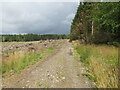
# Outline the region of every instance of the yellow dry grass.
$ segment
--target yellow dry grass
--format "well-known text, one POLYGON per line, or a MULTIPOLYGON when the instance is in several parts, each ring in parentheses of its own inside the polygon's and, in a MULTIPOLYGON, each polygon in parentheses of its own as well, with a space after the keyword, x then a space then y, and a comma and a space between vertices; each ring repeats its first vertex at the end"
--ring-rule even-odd
POLYGON ((112 46, 107 46, 103 45, 105 46, 93 46, 91 47, 93 51, 93 53, 90 57, 90 67, 92 68, 93 72, 96 77, 97 84, 99 88, 118 88, 118 66, 117 68, 118 62, 118 49, 116 47, 112 46), (97 51, 99 56, 95 56, 98 54, 96 53, 97 51))
POLYGON ((2 73, 17 72, 18 72, 22 69, 23 69, 31 63, 34 63, 43 58, 43 56, 41 56, 40 52, 36 51, 32 52, 26 51, 28 50, 22 50, 24 51, 19 51, 12 53, 9 54, 5 56, 3 56, 2 61, 2 73))
POLYGON ((118 48, 113 46, 101 45, 77 45, 79 46, 75 46, 75 48, 79 54, 80 55, 80 59, 84 58, 86 60, 82 60, 83 64, 84 62, 87 67, 88 65, 88 73, 91 73, 89 74, 95 77, 93 78, 96 83, 96 86, 99 88, 118 88, 118 48), (86 54, 88 55, 83 55, 86 54))
POLYGON ((20 51, 18 52, 12 53, 8 55, 4 56, 3 55, 2 62, 2 71, 3 73, 8 72, 11 70, 16 69, 18 68, 23 61, 26 55, 28 55, 28 52, 26 51, 20 51))
POLYGON ((42 59, 45 58, 46 54, 50 54, 51 53, 57 49, 57 47, 51 47, 49 48, 48 48, 42 51, 38 49, 36 50, 23 50, 10 53, 4 53, 2 59, 2 73, 6 73, 13 72, 11 73, 18 72, 23 69, 30 64, 33 64, 42 59))

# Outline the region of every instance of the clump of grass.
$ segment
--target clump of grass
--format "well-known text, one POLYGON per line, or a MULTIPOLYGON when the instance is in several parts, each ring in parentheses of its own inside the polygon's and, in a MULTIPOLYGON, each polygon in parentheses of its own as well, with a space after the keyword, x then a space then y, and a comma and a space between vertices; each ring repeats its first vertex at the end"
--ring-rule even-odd
POLYGON ((82 45, 80 47, 78 46, 74 48, 78 51, 77 52, 80 56, 80 61, 85 63, 86 65, 89 64, 89 60, 87 59, 90 57, 91 51, 91 49, 88 45, 87 47, 82 45))
POLYGON ((42 52, 45 54, 48 54, 53 52, 58 48, 56 47, 51 47, 42 52))
POLYGON ((64 44, 66 42, 61 41, 63 42, 59 42, 60 45, 64 44))
POLYGON ((75 49, 73 55, 74 53, 74 60, 80 61, 78 60, 80 60, 80 56, 76 51, 75 49))
POLYGON ((3 53, 0 53, 0 55, 4 55, 13 53, 17 51, 18 51, 20 50, 16 50, 7 52, 3 53))
POLYGON ((78 76, 80 76, 79 72, 77 75, 78 76))
POLYGON ((75 48, 80 56, 80 60, 86 65, 88 66, 88 73, 84 75, 86 76, 90 79, 95 81, 98 88, 118 88, 118 48, 117 48, 113 46, 97 45, 99 46, 95 45, 85 45, 87 46, 80 45, 75 48))
POLYGON ((30 64, 37 62, 37 61, 42 59, 43 57, 44 59, 44 56, 40 56, 42 55, 38 52, 34 52, 22 51, 18 51, 20 52, 16 52, 13 56, 13 54, 10 54, 8 58, 3 58, 2 63, 2 73, 5 73, 10 71, 14 72, 18 72, 23 69, 30 64))
POLYGON ((82 76, 85 76, 89 78, 89 80, 94 81, 95 83, 96 79, 96 78, 93 74, 89 73, 83 73, 82 76))
POLYGON ((31 64, 33 64, 42 59, 46 57, 42 54, 49 54, 53 52, 53 51, 57 49, 57 47, 51 47, 47 49, 42 52, 38 50, 32 51, 32 52, 25 50, 27 51, 23 50, 25 51, 19 51, 15 52, 15 51, 2 54, 2 55, 6 55, 7 53, 8 57, 3 57, 2 60, 2 72, 3 74, 7 72, 7 73, 12 71, 14 74, 14 72, 18 72, 23 69, 27 66, 31 64))

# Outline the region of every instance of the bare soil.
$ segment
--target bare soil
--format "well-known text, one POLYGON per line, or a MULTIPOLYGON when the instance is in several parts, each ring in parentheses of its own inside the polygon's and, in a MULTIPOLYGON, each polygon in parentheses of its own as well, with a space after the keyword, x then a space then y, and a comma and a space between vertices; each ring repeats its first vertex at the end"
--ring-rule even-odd
POLYGON ((5 88, 89 88, 91 87, 91 83, 88 79, 87 77, 81 75, 86 72, 84 67, 82 66, 81 62, 79 62, 76 60, 74 60, 74 51, 72 45, 66 39, 64 44, 60 44, 62 45, 61 48, 60 48, 51 54, 43 60, 33 65, 31 65, 27 67, 19 73, 17 73, 9 77, 7 77, 3 78, 3 83, 2 87, 5 88))

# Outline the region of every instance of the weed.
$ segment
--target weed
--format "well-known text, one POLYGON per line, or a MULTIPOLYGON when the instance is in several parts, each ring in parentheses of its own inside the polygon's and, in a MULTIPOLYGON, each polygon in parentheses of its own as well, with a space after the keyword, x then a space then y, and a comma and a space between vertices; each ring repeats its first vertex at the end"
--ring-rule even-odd
POLYGON ((25 69, 25 67, 31 64, 33 64, 46 57, 42 55, 42 53, 47 54, 48 54, 52 53, 55 49, 56 51, 57 47, 51 47, 47 49, 42 52, 38 50, 34 51, 35 52, 24 51, 20 51, 14 52, 16 51, 5 53, 3 54, 9 54, 9 57, 6 58, 5 56, 2 60, 2 73, 6 73, 7 71, 7 73, 11 71, 14 72, 18 72, 22 70, 23 69, 25 69), (12 53, 15 52, 15 54, 12 53))
POLYGON ((18 51, 20 50, 16 50, 7 52, 3 53, 0 53, 0 55, 4 55, 13 53, 17 51, 18 51))
POLYGON ((80 76, 80 74, 77 74, 77 76, 80 76))
POLYGON ((76 46, 75 49, 80 56, 81 57, 79 57, 82 62, 88 67, 88 70, 86 74, 83 74, 83 75, 88 77, 90 80, 95 81, 96 81, 97 87, 100 88, 118 88, 118 67, 117 69, 118 63, 118 48, 113 46, 99 45, 85 45, 87 46, 79 45, 81 46, 76 46))
POLYGON ((57 47, 51 47, 46 50, 42 52, 45 54, 47 54, 51 53, 57 49, 57 47))
POLYGON ((84 46, 80 46, 82 47, 77 47, 75 48, 80 56, 80 61, 85 63, 88 64, 89 62, 89 60, 88 59, 91 53, 91 48, 89 47, 84 48, 86 47, 84 46))
POLYGON ((22 51, 18 51, 20 52, 15 52, 17 53, 13 55, 11 54, 7 59, 6 61, 6 58, 3 58, 2 65, 2 73, 9 72, 11 70, 15 71, 13 72, 18 72, 23 69, 30 64, 33 63, 38 62, 36 61, 40 60, 44 58, 44 56, 40 56, 42 55, 38 52, 32 52, 22 51))
POLYGON ((89 80, 94 81, 95 83, 96 79, 95 76, 90 73, 83 73, 82 76, 85 76, 89 78, 89 80))

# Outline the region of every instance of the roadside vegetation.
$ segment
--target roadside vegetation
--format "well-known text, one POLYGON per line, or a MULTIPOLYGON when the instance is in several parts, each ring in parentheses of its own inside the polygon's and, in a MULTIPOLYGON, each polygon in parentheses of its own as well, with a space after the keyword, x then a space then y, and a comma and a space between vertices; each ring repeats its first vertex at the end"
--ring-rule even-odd
POLYGON ((118 48, 114 47, 114 46, 98 45, 78 45, 74 47, 76 48, 75 49, 79 55, 79 59, 87 68, 87 73, 84 73, 83 76, 87 76, 88 78, 96 83, 96 87, 99 88, 118 88, 118 48))
POLYGON ((120 29, 119 31, 120 25, 120 17, 119 12, 120 14, 119 6, 120 8, 120 3, 118 2, 80 2, 80 4, 78 7, 76 14, 74 18, 71 26, 70 39, 71 42, 77 40, 78 40, 78 45, 75 46, 75 49, 79 55, 78 56, 81 62, 83 62, 86 67, 88 67, 87 73, 82 75, 89 77, 88 78, 91 80, 95 82, 96 82, 96 86, 99 88, 118 88, 118 49, 120 45, 120 29))
POLYGON ((3 74, 7 72, 18 72, 23 69, 30 64, 32 64, 38 61, 39 60, 40 60, 44 57, 42 56, 41 56, 39 52, 33 52, 35 53, 24 51, 18 51, 20 52, 16 52, 13 56, 13 52, 7 59, 6 57, 2 59, 2 72, 3 74))
POLYGON ((51 47, 46 50, 41 53, 45 54, 49 54, 53 52, 58 48, 56 47, 51 47))
MULTIPOLYGON (((79 58, 79 60, 87 67, 86 71, 88 72, 81 75, 86 76, 90 79, 90 80, 96 83, 96 87, 99 88, 118 88, 118 73, 119 75, 118 68, 118 49, 120 45, 120 29, 119 31, 120 25, 120 17, 119 12, 120 14, 119 6, 120 8, 120 3, 110 2, 101 3, 97 2, 81 2, 76 13, 75 17, 72 22, 70 35, 43 35, 35 34, 15 35, 0 35, 0 41, 5 42, 14 42, 12 41, 18 42, 22 41, 23 42, 32 41, 36 41, 43 40, 41 41, 50 40, 48 43, 50 43, 52 38, 53 39, 57 40, 58 39, 69 39, 70 37, 70 41, 78 40, 77 44, 73 42, 74 46, 74 48, 77 52, 78 55, 75 56, 75 59, 79 58)), ((34 50, 28 51, 27 50, 13 51, 3 53, 0 55, 4 55, 6 56, 2 58, 2 73, 17 72, 18 72, 23 69, 27 66, 41 60, 47 56, 45 55, 47 55, 54 52, 58 47, 57 48, 55 43, 55 45, 51 47, 47 47, 46 43, 44 43, 44 47, 48 48, 42 51, 38 50, 34 50)), ((60 42, 59 45, 64 43, 65 42, 60 42)), ((79 74, 76 76, 80 76, 79 74)), ((38 42, 41 43, 41 42, 42 41, 38 42)))
POLYGON ((32 51, 25 50, 21 51, 23 50, 20 51, 3 54, 5 55, 7 55, 2 58, 2 72, 3 74, 7 72, 7 73, 11 73, 9 72, 13 73, 21 71, 23 69, 25 69, 25 67, 31 64, 33 64, 41 60, 47 56, 45 55, 47 55, 54 52, 57 48, 58 47, 50 47, 42 51, 38 50, 30 50, 32 51), (10 56, 7 56, 8 55, 10 56))

